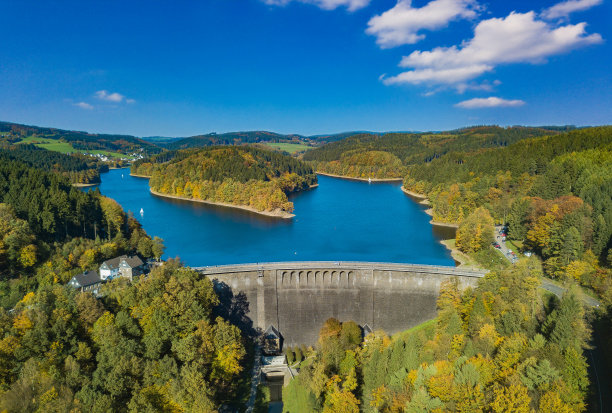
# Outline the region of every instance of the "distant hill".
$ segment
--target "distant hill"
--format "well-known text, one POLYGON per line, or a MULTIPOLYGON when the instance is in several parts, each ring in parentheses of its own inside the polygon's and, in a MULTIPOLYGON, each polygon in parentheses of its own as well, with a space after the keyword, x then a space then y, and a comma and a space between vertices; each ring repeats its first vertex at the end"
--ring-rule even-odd
POLYGON ((407 166, 429 162, 448 153, 460 151, 478 151, 488 148, 505 147, 523 139, 540 136, 559 134, 559 130, 528 127, 475 126, 446 132, 365 134, 354 135, 319 147, 305 153, 303 159, 307 161, 314 161, 318 172, 356 177, 393 178, 404 176, 407 166))
POLYGON ((279 143, 306 143, 308 139, 299 135, 286 135, 265 131, 248 131, 244 132, 232 132, 219 134, 213 133, 204 135, 200 135, 184 138, 167 143, 165 147, 172 150, 177 149, 181 149, 196 148, 217 145, 236 145, 252 143, 266 143, 270 142, 279 143))
POLYGON ((334 134, 326 134, 306 136, 297 134, 282 134, 266 131, 242 131, 244 132, 212 133, 183 138, 166 138, 156 137, 143 139, 162 145, 167 148, 172 150, 177 149, 195 148, 218 145, 236 145, 256 143, 277 143, 302 144, 312 146, 319 146, 327 143, 341 140, 356 135, 365 133, 375 135, 380 134, 376 132, 346 132, 334 134))
MULTIPOLYGON (((43 148, 65 153, 83 151, 94 153, 106 151, 118 154, 133 154, 138 152, 145 156, 161 153, 166 149, 173 150, 225 145, 264 144, 279 150, 291 153, 300 152, 332 143, 336 143, 357 137, 360 141, 366 136, 372 139, 402 136, 431 135, 446 135, 482 136, 487 135, 495 141, 499 135, 510 136, 503 130, 539 131, 527 134, 533 136, 549 133, 557 133, 574 129, 574 126, 558 126, 501 128, 496 126, 480 126, 468 127, 446 132, 385 132, 351 131, 332 134, 323 134, 307 136, 296 134, 283 134, 267 131, 244 131, 221 133, 211 133, 187 137, 150 136, 141 138, 129 135, 109 134, 101 134, 26 125, 8 122, 0 122, 0 142, 13 143, 32 143, 43 148)), ((323 153, 335 152, 335 147, 331 146, 317 152, 317 158, 323 153)), ((481 140, 485 147, 491 143, 486 138, 481 140)), ((470 141, 478 146, 478 139, 470 141)), ((341 147, 345 147, 344 142, 341 147)))
POLYGON ((66 152, 72 148, 76 151, 108 151, 121 153, 125 154, 139 152, 144 152, 144 154, 152 154, 162 152, 163 148, 139 138, 128 135, 100 134, 91 133, 80 131, 72 131, 53 128, 25 125, 7 122, 0 122, 0 137, 2 141, 10 143, 18 143, 27 138, 32 142, 32 138, 37 138, 44 139, 45 142, 54 141, 67 144, 60 151, 66 152))
POLYGON ((318 142, 323 144, 326 143, 335 142, 352 136, 365 134, 370 135, 382 135, 378 132, 366 131, 351 131, 349 132, 344 132, 333 134, 326 134, 314 135, 307 137, 310 139, 318 142))
POLYGON ((158 145, 162 145, 170 143, 185 138, 179 137, 174 137, 154 136, 150 136, 148 137, 142 137, 141 139, 148 142, 158 145))

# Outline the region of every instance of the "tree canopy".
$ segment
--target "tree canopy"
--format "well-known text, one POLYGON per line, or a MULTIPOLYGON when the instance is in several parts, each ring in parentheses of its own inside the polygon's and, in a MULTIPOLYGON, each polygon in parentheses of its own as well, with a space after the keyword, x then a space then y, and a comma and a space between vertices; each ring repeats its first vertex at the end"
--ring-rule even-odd
POLYGON ((160 193, 192 199, 226 203, 251 207, 259 211, 273 211, 278 209, 289 212, 293 211, 293 204, 288 201, 287 194, 306 189, 316 182, 316 176, 310 166, 301 161, 281 153, 243 146, 228 146, 194 150, 180 151, 173 153, 169 160, 165 153, 155 157, 148 161, 139 162, 132 167, 133 174, 150 176, 151 189, 160 193))
POLYGON ((571 290, 559 300, 545 303, 538 292, 540 268, 537 260, 532 259, 507 270, 488 274, 476 288, 460 292, 454 282, 447 282, 441 286, 436 320, 390 338, 383 331, 376 331, 362 339, 358 326, 353 323, 329 319, 322 328, 317 349, 302 365, 300 374, 290 382, 283 394, 284 412, 337 411, 360 412, 489 411, 497 412, 522 411, 568 412, 584 410, 588 384, 585 359, 581 352, 587 345, 590 333, 584 318, 584 312, 575 292, 571 290), (353 333, 343 334, 345 330, 357 330, 353 333))

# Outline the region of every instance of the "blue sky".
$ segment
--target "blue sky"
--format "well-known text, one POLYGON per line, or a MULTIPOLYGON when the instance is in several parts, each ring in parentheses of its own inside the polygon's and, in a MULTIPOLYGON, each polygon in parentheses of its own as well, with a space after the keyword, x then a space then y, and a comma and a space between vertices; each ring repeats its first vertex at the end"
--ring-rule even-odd
POLYGON ((355 130, 441 130, 477 124, 524 125, 564 124, 595 125, 612 123, 612 49, 611 44, 612 0, 525 1, 431 0, 215 0, 79 1, 1 0, 0 5, 0 120, 70 129, 139 135, 186 136, 200 133, 262 129, 287 133, 316 134, 355 130))

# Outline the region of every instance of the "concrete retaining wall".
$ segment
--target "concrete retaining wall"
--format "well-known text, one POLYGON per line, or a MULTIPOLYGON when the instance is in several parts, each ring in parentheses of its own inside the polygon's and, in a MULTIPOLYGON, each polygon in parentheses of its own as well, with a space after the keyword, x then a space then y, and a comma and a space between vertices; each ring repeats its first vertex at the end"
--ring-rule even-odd
POLYGON ((315 344, 322 324, 331 316, 343 321, 353 320, 362 326, 367 323, 373 330, 381 329, 391 335, 436 317, 436 302, 441 282, 453 278, 457 279, 461 288, 474 285, 485 273, 461 270, 450 267, 380 263, 342 262, 288 262, 279 263, 253 264, 195 268, 205 276, 229 286, 235 295, 243 291, 249 303, 249 315, 255 327, 265 330, 269 325, 274 325, 283 335, 285 345, 315 344))

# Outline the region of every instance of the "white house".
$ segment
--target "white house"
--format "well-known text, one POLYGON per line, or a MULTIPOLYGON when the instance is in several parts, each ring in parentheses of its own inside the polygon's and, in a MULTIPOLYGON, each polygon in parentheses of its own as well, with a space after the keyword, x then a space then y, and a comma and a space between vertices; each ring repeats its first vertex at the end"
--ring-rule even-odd
POLYGON ((99 269, 100 277, 103 280, 119 276, 128 277, 132 282, 133 276, 141 274, 144 270, 144 262, 137 256, 131 256, 123 255, 103 262, 99 269))

